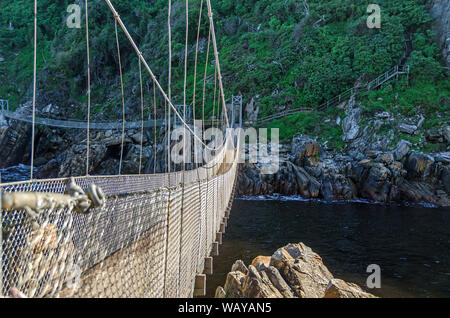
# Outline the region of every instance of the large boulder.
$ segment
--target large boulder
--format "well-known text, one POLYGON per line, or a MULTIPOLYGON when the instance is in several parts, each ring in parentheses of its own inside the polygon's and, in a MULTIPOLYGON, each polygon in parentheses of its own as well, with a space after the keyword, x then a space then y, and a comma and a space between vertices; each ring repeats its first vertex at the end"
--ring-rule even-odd
POLYGON ((416 125, 409 124, 403 123, 401 123, 400 125, 399 123, 398 130, 401 132, 408 134, 413 135, 417 132, 418 128, 416 125))
POLYGON ((14 166, 20 163, 28 162, 29 158, 30 158, 29 154, 31 145, 31 127, 29 124, 21 122, 17 122, 8 127, 0 140, 0 147, 1 151, 0 156, 0 168, 5 168, 10 166, 14 166))
POLYGON ((319 196, 321 185, 315 178, 311 176, 301 167, 296 166, 292 164, 289 164, 296 177, 298 189, 300 195, 305 198, 315 198, 319 196))
POLYGON ((293 137, 291 144, 291 151, 295 158, 298 159, 310 158, 314 158, 318 157, 320 150, 320 144, 316 141, 307 136, 303 135, 298 135, 293 137))
POLYGON ((408 176, 412 178, 426 178, 430 176, 432 172, 432 168, 435 161, 433 157, 429 155, 422 153, 416 152, 412 152, 408 157, 406 161, 405 166, 408 172, 408 176))
POLYGON ((216 291, 216 298, 321 298, 325 297, 348 298, 356 298, 375 297, 363 291, 358 285, 345 282, 341 280, 335 279, 325 266, 320 256, 302 243, 290 244, 279 249, 270 257, 257 257, 248 268, 248 274, 237 271, 233 271, 228 274, 224 288, 218 287, 216 291))
POLYGON ((396 147, 394 151, 394 154, 395 160, 399 161, 403 159, 409 152, 412 145, 410 142, 404 140, 400 140, 396 147))
POLYGON ((297 297, 304 298, 318 298, 323 297, 324 293, 329 281, 333 276, 328 270, 324 264, 320 256, 302 243, 297 244, 290 244, 277 250, 272 256, 271 261, 271 265, 278 269, 284 279, 293 289, 297 297))
POLYGON ((380 163, 373 164, 365 181, 363 186, 362 193, 366 198, 371 199, 377 201, 386 202, 390 199, 389 195, 391 187, 390 178, 391 178, 391 174, 390 170, 380 163))
POLYGON ((225 287, 224 285, 224 290, 226 290, 227 297, 232 298, 239 298, 243 296, 242 289, 244 282, 245 278, 245 274, 239 271, 236 271, 228 273, 226 280, 225 287))
POLYGON ((357 194, 357 190, 353 182, 348 178, 342 174, 330 173, 324 175, 321 179, 321 194, 324 199, 329 200, 350 200, 355 198, 357 194))

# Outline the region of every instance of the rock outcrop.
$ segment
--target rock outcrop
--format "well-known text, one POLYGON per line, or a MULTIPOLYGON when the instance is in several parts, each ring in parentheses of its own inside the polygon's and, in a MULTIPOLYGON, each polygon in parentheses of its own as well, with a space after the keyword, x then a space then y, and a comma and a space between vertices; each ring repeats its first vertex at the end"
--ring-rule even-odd
POLYGON ((290 152, 285 156, 281 158, 279 169, 274 175, 261 174, 261 168, 259 164, 242 164, 238 178, 237 194, 250 196, 279 194, 284 195, 299 195, 306 199, 313 198, 322 198, 328 200, 347 200, 362 198, 379 202, 402 201, 426 202, 446 206, 450 205, 449 174, 450 153, 446 152, 437 153, 432 155, 411 150, 411 143, 401 139, 392 151, 369 150, 357 155, 342 155, 325 151, 318 142, 307 136, 300 135, 294 137, 290 145, 290 152))
POLYGON ((374 298, 375 296, 362 290, 358 285, 345 282, 334 277, 324 264, 321 257, 310 248, 302 243, 290 244, 279 249, 270 257, 258 256, 247 269, 240 260, 237 261, 228 275, 224 287, 217 287, 216 298, 332 298, 374 298), (241 271, 243 268, 246 272, 241 271))
POLYGON ((450 12, 450 2, 447 0, 434 0, 432 6, 431 11, 431 15, 435 22, 435 26, 437 36, 442 52, 442 54, 447 65, 450 67, 450 12))

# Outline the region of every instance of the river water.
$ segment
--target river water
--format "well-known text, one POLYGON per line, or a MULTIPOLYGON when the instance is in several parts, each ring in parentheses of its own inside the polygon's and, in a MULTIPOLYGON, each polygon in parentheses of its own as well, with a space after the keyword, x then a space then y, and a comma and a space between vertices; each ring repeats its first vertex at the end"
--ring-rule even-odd
POLYGON ((450 297, 450 209, 418 205, 391 205, 371 204, 363 202, 328 203, 319 201, 307 201, 293 198, 263 199, 248 198, 235 200, 220 250, 220 255, 214 258, 214 275, 207 278, 207 297, 213 297, 216 287, 225 283, 226 276, 235 260, 240 259, 247 265, 258 255, 271 256, 276 249, 290 243, 302 242, 310 247, 322 257, 325 264, 335 277, 350 282, 356 283, 370 292, 381 297, 450 297), (381 268, 381 288, 368 290, 365 286, 368 275, 367 266, 371 264, 378 264, 381 268))
MULTIPOLYGON (((29 180, 30 178, 30 169, 31 167, 27 165, 19 164, 19 165, 6 168, 0 169, 0 175, 2 184, 3 183, 22 181, 29 180)), ((37 169, 33 169, 34 173, 37 169)))

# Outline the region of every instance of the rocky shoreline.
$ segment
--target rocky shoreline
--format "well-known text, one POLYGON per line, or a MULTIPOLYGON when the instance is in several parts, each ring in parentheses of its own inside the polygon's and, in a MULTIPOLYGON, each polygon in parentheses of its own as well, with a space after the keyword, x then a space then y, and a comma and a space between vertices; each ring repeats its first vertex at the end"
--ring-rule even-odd
POLYGON ((228 273, 224 287, 219 286, 216 290, 215 297, 220 298, 375 298, 375 296, 365 291, 357 285, 335 278, 324 264, 322 258, 310 248, 302 243, 290 244, 277 250, 271 257, 261 256, 256 257, 248 267, 239 259, 233 265, 230 273, 228 273))
POLYGON ((411 151, 411 143, 402 139, 392 151, 369 151, 364 154, 353 155, 328 152, 315 140, 307 136, 301 135, 293 138, 291 144, 281 146, 280 163, 279 171, 272 175, 265 175, 261 173, 262 166, 258 164, 243 164, 240 168, 237 189, 237 196, 253 196, 278 194, 283 195, 299 195, 305 199, 318 198, 329 201, 334 200, 347 200, 364 199, 377 202, 424 202, 442 206, 450 206, 450 152, 445 152, 432 155, 411 151))

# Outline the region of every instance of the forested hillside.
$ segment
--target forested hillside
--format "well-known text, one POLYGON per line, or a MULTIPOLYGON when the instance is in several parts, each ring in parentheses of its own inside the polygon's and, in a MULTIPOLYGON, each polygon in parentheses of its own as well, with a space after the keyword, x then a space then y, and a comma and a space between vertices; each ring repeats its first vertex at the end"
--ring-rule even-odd
MULTIPOLYGON (((406 53, 411 70, 408 84, 406 77, 360 97, 365 114, 386 110, 407 116, 414 115, 419 105, 426 115, 425 129, 445 124, 448 117, 437 115, 448 112, 449 81, 444 72, 442 57, 434 36, 429 12, 431 0, 380 0, 382 24, 380 29, 369 29, 366 24, 368 2, 360 0, 258 0, 226 0, 212 2, 227 99, 233 94, 243 93, 245 104, 254 98, 262 116, 290 108, 305 106, 315 107, 326 100, 353 86, 358 79, 367 80, 375 77, 397 64, 406 53), (405 38, 412 38, 412 51, 405 53, 405 38)), ((71 108, 70 115, 83 120, 86 112, 86 51, 84 17, 80 29, 69 29, 66 25, 67 5, 73 1, 61 0, 40 0, 39 4, 38 107, 42 108, 50 104, 71 108)), ((0 98, 7 98, 13 108, 30 100, 32 75, 33 6, 30 0, 0 1, 0 55, 4 60, 0 65, 0 98)), ((114 30, 114 18, 103 0, 88 1, 93 86, 92 90, 94 115, 111 120, 120 118, 120 86, 114 30)), ((115 4, 129 30, 162 84, 166 89, 168 69, 167 0, 115 0, 115 4)), ((309 133, 329 138, 337 148, 342 146, 340 129, 323 123, 323 119, 337 115, 337 110, 329 110, 328 114, 300 114, 271 124, 282 128, 282 137, 287 139, 298 133, 309 133)), ((173 95, 175 103, 182 102, 185 30, 185 1, 172 1, 173 95)), ((121 32, 120 43, 124 73, 127 111, 130 117, 139 116, 139 84, 138 61, 125 36, 121 32)), ((193 82, 196 33, 201 0, 190 0, 189 5, 188 83, 193 82)), ((201 89, 206 56, 206 46, 208 35, 207 15, 204 3, 199 49, 197 87, 201 89)), ((213 54, 209 58, 207 102, 210 116, 214 81, 213 54)), ((150 106, 152 87, 149 77, 145 76, 146 97, 150 106)), ((188 101, 192 100, 192 83, 187 91, 188 101)), ((84 1, 74 1, 83 7, 84 1)))

